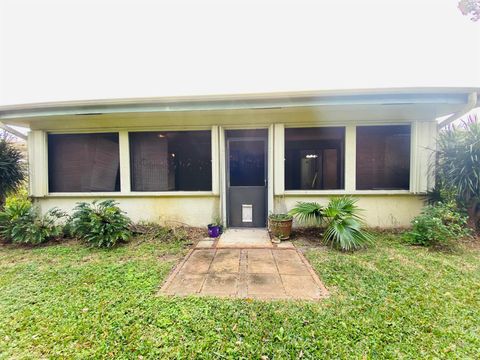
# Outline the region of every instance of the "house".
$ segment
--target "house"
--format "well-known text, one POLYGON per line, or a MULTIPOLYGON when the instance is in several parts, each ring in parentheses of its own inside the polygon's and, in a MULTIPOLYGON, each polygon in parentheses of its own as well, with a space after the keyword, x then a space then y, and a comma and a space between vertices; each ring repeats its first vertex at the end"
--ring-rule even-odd
POLYGON ((264 227, 269 212, 286 212, 299 201, 327 202, 329 197, 346 194, 357 197, 369 226, 392 227, 407 226, 423 205, 422 195, 435 184, 431 174, 431 155, 439 127, 454 120, 475 106, 478 88, 412 88, 400 89, 325 91, 112 100, 78 101, 4 106, 0 108, 0 121, 3 127, 15 131, 10 126, 29 127, 28 141, 30 172, 30 194, 43 211, 56 206, 70 211, 76 202, 107 198, 115 199, 134 221, 177 222, 195 226, 204 226, 219 216, 230 227, 264 227), (440 125, 436 118, 452 114, 440 125))

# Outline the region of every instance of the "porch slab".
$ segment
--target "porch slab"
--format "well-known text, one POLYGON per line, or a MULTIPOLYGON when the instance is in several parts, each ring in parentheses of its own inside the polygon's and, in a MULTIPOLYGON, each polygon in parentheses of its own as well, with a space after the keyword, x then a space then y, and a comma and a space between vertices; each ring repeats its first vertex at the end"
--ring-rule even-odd
POLYGON ((159 292, 160 295, 193 296, 212 296, 238 298, 248 298, 265 300, 274 299, 319 300, 327 296, 328 292, 302 254, 295 249, 270 249, 266 248, 226 249, 216 248, 208 249, 194 248, 171 274, 159 292))
POLYGON ((273 246, 272 242, 270 241, 270 237, 267 230, 262 228, 249 228, 241 229, 229 228, 221 235, 219 239, 217 244, 217 248, 272 248, 273 246))
POLYGON ((238 273, 240 264, 240 249, 218 249, 212 263, 210 270, 211 273, 238 273))

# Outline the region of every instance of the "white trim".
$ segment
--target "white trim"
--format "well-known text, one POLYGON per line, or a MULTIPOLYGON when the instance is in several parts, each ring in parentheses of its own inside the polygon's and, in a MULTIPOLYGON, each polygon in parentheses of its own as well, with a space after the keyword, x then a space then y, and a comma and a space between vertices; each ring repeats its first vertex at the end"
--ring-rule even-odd
POLYGON ((0 129, 2 129, 7 132, 8 132, 17 137, 23 140, 28 140, 28 135, 25 134, 9 126, 4 124, 0 121, 0 129))
POLYGON ((48 130, 50 129, 43 130, 50 134, 84 134, 107 133, 118 133, 124 131, 131 133, 136 132, 157 132, 180 131, 200 131, 211 130, 212 126, 208 125, 200 125, 196 126, 192 125, 186 127, 182 125, 176 126, 160 126, 139 127, 135 126, 129 127, 114 127, 110 128, 106 127, 98 128, 83 128, 55 129, 48 130))
POLYGON ((342 190, 286 190, 283 195, 288 196, 296 196, 300 195, 305 196, 319 196, 342 195, 414 195, 408 190, 356 190, 352 191, 342 190))
POLYGON ((267 165, 268 166, 267 173, 267 219, 269 214, 274 212, 274 187, 276 180, 274 176, 275 172, 274 153, 275 146, 274 125, 272 124, 268 129, 268 135, 267 160, 268 158, 267 165))
POLYGON ((130 170, 131 172, 130 158, 129 133, 126 131, 120 131, 118 134, 119 142, 120 176, 120 193, 129 193, 131 189, 131 177, 130 170))
POLYGON ((211 126, 211 158, 212 184, 211 182, 212 193, 219 196, 220 192, 219 165, 220 158, 219 149, 219 126, 211 126))
POLYGON ((356 190, 356 125, 348 125, 345 127, 344 164, 344 191, 352 192, 356 190))
POLYGON ((138 191, 132 191, 130 192, 68 192, 62 193, 58 192, 54 193, 49 193, 45 196, 34 196, 37 197, 50 197, 54 198, 71 197, 187 197, 185 196, 194 197, 203 197, 208 196, 214 197, 218 196, 209 191, 162 191, 156 192, 144 191, 146 192, 138 191))
POLYGON ((477 92, 473 92, 469 94, 467 103, 465 107, 459 111, 453 114, 439 123, 438 128, 440 129, 450 124, 466 114, 472 110, 477 106, 478 97, 478 93, 477 92))
POLYGON ((109 99, 10 105, 0 107, 0 119, 10 119, 11 124, 17 119, 40 118, 48 116, 65 115, 117 113, 158 112, 191 111, 247 109, 280 107, 281 108, 331 105, 335 106, 362 105, 373 105, 377 106, 392 105, 445 105, 449 104, 454 106, 468 103, 468 95, 479 90, 478 88, 466 87, 461 88, 443 87, 417 88, 356 89, 271 93, 190 96, 176 97, 116 99, 109 99))
POLYGON ((226 188, 226 148, 225 133, 225 129, 220 126, 219 129, 219 154, 220 168, 219 166, 220 174, 219 173, 220 181, 220 208, 222 221, 225 227, 227 223, 227 221, 226 188))
POLYGON ((40 130, 29 131, 28 140, 29 174, 29 194, 32 196, 44 196, 48 191, 48 154, 47 133, 40 130))
POLYGON ((285 191, 285 128, 283 123, 279 123, 274 125, 274 160, 275 164, 274 171, 274 195, 282 195, 285 191))

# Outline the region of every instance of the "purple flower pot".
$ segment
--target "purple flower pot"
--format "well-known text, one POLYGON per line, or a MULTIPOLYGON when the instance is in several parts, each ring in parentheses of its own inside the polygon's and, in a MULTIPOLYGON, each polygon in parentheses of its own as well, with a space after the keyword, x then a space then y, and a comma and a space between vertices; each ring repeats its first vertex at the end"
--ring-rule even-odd
POLYGON ((209 237, 214 238, 219 237, 221 233, 221 226, 217 225, 208 224, 208 231, 209 237))

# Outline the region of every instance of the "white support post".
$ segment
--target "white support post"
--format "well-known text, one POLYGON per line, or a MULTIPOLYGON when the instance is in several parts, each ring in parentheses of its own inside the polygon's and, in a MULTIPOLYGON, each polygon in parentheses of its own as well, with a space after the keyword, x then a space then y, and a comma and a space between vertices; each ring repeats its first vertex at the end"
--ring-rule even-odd
POLYGON ((38 130, 31 130, 28 135, 29 179, 29 192, 32 197, 42 197, 47 195, 48 191, 48 164, 47 135, 44 131, 38 130))
POLYGON ((212 173, 212 192, 215 196, 220 194, 220 172, 219 168, 220 164, 220 156, 219 151, 220 147, 219 140, 219 126, 212 126, 211 133, 211 151, 212 173))
POLYGON ((285 174, 285 131, 284 124, 274 124, 274 157, 274 174, 273 178, 274 186, 274 195, 284 195, 285 189, 285 180, 284 182, 285 174))
POLYGON ((219 175, 220 183, 220 209, 221 213, 222 221, 225 226, 227 225, 227 215, 226 192, 226 162, 225 135, 225 131, 223 127, 219 127, 218 137, 219 139, 219 165, 220 177, 219 175))
POLYGON ((130 162, 129 135, 128 131, 119 131, 119 148, 120 154, 119 152, 120 160, 120 189, 122 194, 127 194, 131 192, 131 185, 130 162))
POLYGON ((275 166, 274 155, 275 144, 274 129, 274 125, 270 125, 268 131, 268 167, 267 180, 268 178, 267 187, 267 209, 268 213, 274 212, 274 186, 275 182, 274 173, 275 166))
POLYGON ((410 191, 413 193, 424 193, 433 187, 435 180, 432 171, 432 165, 434 150, 436 146, 437 124, 435 121, 417 121, 412 123, 411 136, 411 172, 410 191))
POLYGON ((347 125, 345 131, 345 164, 344 183, 346 193, 354 192, 356 189, 356 125, 347 125))

